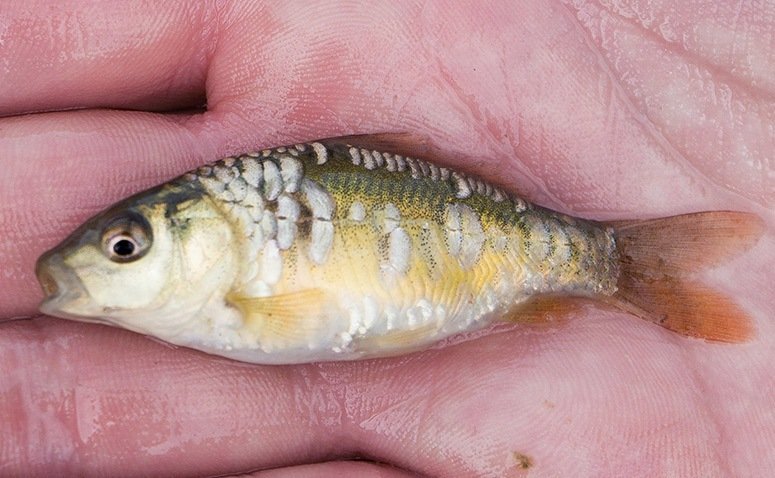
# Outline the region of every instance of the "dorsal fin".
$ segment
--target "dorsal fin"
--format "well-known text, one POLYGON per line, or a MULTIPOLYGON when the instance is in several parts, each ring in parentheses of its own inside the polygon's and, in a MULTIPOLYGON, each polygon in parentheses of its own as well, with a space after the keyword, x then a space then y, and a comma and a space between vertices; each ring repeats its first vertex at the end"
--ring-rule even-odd
POLYGON ((329 147, 335 145, 349 145, 361 148, 383 152, 386 152, 424 159, 433 161, 433 149, 431 145, 430 139, 426 136, 414 133, 402 132, 386 132, 382 133, 351 135, 324 139, 317 141, 329 147))

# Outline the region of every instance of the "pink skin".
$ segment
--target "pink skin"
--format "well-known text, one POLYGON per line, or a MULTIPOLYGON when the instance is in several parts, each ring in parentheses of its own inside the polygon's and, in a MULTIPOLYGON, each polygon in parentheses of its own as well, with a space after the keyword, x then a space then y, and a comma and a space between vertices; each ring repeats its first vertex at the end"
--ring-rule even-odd
POLYGON ((633 6, 607 7, 594 2, 450 2, 361 6, 356 3, 251 5, 246 2, 71 2, 0 2, 0 116, 0 273, 0 318, 37 317, 0 323, 0 475, 213 475, 322 463, 268 472, 265 476, 524 476, 773 476, 775 472, 775 268, 775 174, 771 163, 775 144, 775 43, 772 4, 626 1, 633 6), (699 210, 730 209, 756 212, 767 222, 767 233, 753 250, 706 275, 709 282, 736 298, 754 318, 758 337, 744 345, 715 345, 681 337, 622 313, 587 308, 559 327, 539 329, 507 324, 420 353, 393 359, 280 367, 250 366, 166 346, 123 330, 35 316, 41 293, 32 272, 35 258, 93 213, 123 197, 216 158, 261 147, 342 134, 406 130, 427 135, 444 154, 443 161, 566 213, 598 219, 653 217, 699 210), (341 461, 359 456, 397 467, 341 461), (527 472, 518 466, 518 453, 532 460, 527 472), (207 99, 207 112, 191 111, 207 99))

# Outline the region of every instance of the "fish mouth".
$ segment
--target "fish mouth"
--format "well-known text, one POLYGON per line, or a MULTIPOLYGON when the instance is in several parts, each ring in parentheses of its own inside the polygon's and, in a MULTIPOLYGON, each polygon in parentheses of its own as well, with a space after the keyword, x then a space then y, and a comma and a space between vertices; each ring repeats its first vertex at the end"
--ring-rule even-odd
POLYGON ((86 296, 85 290, 81 281, 75 273, 65 265, 62 256, 58 253, 49 251, 38 259, 35 270, 36 275, 45 296, 39 307, 40 311, 47 315, 69 318, 75 318, 66 312, 67 307, 86 296))

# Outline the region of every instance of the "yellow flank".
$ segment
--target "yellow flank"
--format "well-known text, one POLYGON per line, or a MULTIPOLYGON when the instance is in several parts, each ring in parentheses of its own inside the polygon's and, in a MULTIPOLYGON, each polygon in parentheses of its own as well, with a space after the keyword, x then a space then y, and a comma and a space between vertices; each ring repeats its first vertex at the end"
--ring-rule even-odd
MULTIPOLYGON (((533 206, 481 183, 417 160, 344 146, 325 148, 319 144, 292 158, 283 151, 270 152, 264 166, 263 195, 271 199, 272 209, 255 210, 256 199, 240 189, 220 186, 217 178, 207 186, 225 199, 223 209, 244 240, 242 276, 226 299, 245 316, 248 328, 257 332, 264 347, 301 346, 321 334, 336 333, 364 347, 374 346, 375 337, 388 342, 415 342, 421 331, 431 339, 448 327, 463 329, 487 315, 502 314, 531 295, 566 291, 595 293, 615 283, 614 269, 599 268, 599 262, 606 261, 613 243, 603 230, 533 206), (285 180, 294 182, 290 191, 285 180), (257 253, 256 241, 263 245, 257 253)), ((249 157, 242 162, 243 177, 248 174, 249 157)), ((228 174, 213 167, 213 176, 228 174)))
POLYGON ((462 331, 473 330, 501 318, 531 321, 567 310, 569 301, 601 300, 680 334, 727 342, 742 342, 753 336, 753 323, 743 310, 728 298, 687 280, 685 275, 719 262, 754 244, 764 229, 761 221, 751 214, 717 211, 652 220, 604 224, 573 218, 528 203, 474 177, 402 154, 402 145, 384 136, 324 140, 270 149, 222 159, 118 203, 87 222, 39 260, 35 270, 47 296, 40 309, 45 313, 78 320, 107 322, 173 343, 248 362, 277 364, 387 356, 418 349, 462 331))
MULTIPOLYGON (((124 303, 113 302, 114 290, 89 290, 100 304, 89 310, 64 297, 51 298, 46 308, 73 316, 91 316, 109 310, 111 320, 133 330, 148 332, 173 343, 188 344, 235 358, 263 363, 287 363, 388 355, 416 349, 456 333, 481 327, 534 297, 549 294, 585 295, 615 293, 619 262, 611 231, 598 224, 575 219, 532 205, 474 177, 407 156, 339 139, 281 147, 222 159, 127 200, 97 218, 62 247, 68 258, 79 257, 78 251, 91 251, 78 265, 80 284, 105 283, 106 270, 117 284, 144 278, 124 303), (135 310, 143 307, 165 316, 164 329, 135 310)), ((61 259, 54 253, 43 262, 54 263, 61 259)), ((58 279, 44 276, 47 285, 58 279)))

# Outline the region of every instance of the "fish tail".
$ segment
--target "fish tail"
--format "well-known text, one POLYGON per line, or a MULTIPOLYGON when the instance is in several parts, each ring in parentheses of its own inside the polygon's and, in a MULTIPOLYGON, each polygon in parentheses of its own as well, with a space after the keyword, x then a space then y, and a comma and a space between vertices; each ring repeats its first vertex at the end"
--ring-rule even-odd
POLYGON ((764 231, 764 224, 758 216, 749 213, 725 211, 695 213, 651 220, 610 222, 609 226, 613 227, 620 258, 620 273, 613 299, 614 305, 646 320, 683 335, 714 341, 736 343, 748 341, 754 334, 753 320, 733 300, 688 276, 728 260, 753 246, 764 231))

